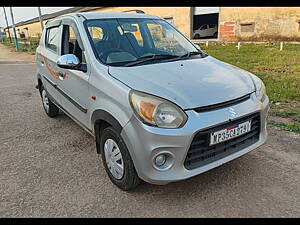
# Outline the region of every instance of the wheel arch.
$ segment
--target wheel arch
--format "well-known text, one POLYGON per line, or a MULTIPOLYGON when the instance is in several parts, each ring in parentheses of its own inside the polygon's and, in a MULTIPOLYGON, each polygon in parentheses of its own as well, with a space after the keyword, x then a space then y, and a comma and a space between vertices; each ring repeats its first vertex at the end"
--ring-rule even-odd
POLYGON ((96 141, 96 145, 97 153, 100 154, 100 137, 102 130, 109 126, 111 126, 120 134, 123 128, 117 119, 108 112, 104 110, 100 109, 93 111, 91 118, 92 126, 93 127, 96 141))
POLYGON ((36 87, 39 91, 40 93, 41 91, 41 87, 43 84, 41 75, 38 73, 37 76, 37 86, 36 87))

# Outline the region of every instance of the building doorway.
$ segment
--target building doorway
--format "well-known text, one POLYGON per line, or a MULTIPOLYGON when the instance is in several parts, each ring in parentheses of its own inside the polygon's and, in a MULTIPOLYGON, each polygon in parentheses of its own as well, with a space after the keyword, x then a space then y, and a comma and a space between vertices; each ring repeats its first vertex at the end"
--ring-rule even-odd
POLYGON ((212 38, 217 39, 218 37, 219 15, 219 7, 194 7, 193 24, 192 38, 195 39, 210 39, 212 38))

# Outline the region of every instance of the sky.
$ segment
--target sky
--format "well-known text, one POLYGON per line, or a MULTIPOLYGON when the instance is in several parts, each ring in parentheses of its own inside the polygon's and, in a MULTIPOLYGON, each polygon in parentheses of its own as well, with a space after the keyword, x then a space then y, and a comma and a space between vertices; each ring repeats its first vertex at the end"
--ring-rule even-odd
MULTIPOLYGON (((16 23, 30 19, 35 18, 33 17, 38 17, 38 7, 12 7, 15 23, 16 23)), ((41 7, 41 10, 42 14, 47 14, 55 12, 69 8, 72 8, 70 7, 41 7)), ((1 5, 0 10, 0 27, 6 27, 6 23, 4 13, 3 7, 1 5)), ((10 7, 5 7, 7 17, 8 21, 8 24, 11 25, 12 23, 10 11, 10 7)))

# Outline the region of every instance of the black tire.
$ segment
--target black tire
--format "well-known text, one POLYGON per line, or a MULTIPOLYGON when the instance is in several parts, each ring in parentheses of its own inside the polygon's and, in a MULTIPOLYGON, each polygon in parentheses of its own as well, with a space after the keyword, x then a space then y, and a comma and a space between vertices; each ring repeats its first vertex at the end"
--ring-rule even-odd
POLYGON ((59 108, 49 99, 47 91, 45 90, 43 85, 41 85, 40 88, 40 93, 42 101, 42 104, 45 111, 48 116, 52 118, 56 117, 59 113, 59 108), (48 101, 49 109, 46 109, 46 108, 43 101, 44 101, 43 98, 43 93, 44 91, 48 99, 48 101))
POLYGON ((199 39, 200 37, 200 35, 199 34, 195 34, 194 37, 194 39, 199 39))
POLYGON ((108 175, 111 181, 119 188, 125 191, 128 191, 133 189, 138 186, 141 180, 138 176, 131 158, 128 150, 122 138, 118 132, 112 127, 111 126, 106 128, 102 131, 102 132, 100 140, 100 144, 101 156, 103 164, 108 175), (115 141, 115 142, 118 146, 122 156, 123 160, 124 167, 124 171, 123 175, 121 179, 116 179, 112 174, 108 168, 106 161, 104 147, 104 145, 107 139, 111 139, 115 141))

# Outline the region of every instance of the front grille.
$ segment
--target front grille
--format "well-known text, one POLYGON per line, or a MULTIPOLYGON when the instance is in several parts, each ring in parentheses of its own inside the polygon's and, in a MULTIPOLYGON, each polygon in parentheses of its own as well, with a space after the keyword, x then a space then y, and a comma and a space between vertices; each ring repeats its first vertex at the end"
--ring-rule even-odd
POLYGON ((239 151, 253 144, 259 140, 260 128, 260 113, 256 113, 251 115, 229 122, 225 124, 208 129, 200 132, 195 135, 192 142, 187 154, 184 164, 185 168, 189 170, 197 168, 218 160, 227 156, 231 154, 239 151), (242 123, 247 121, 252 119, 251 126, 251 130, 247 133, 240 136, 221 143, 209 146, 210 138, 210 134, 213 132, 224 129, 228 127, 242 123))

